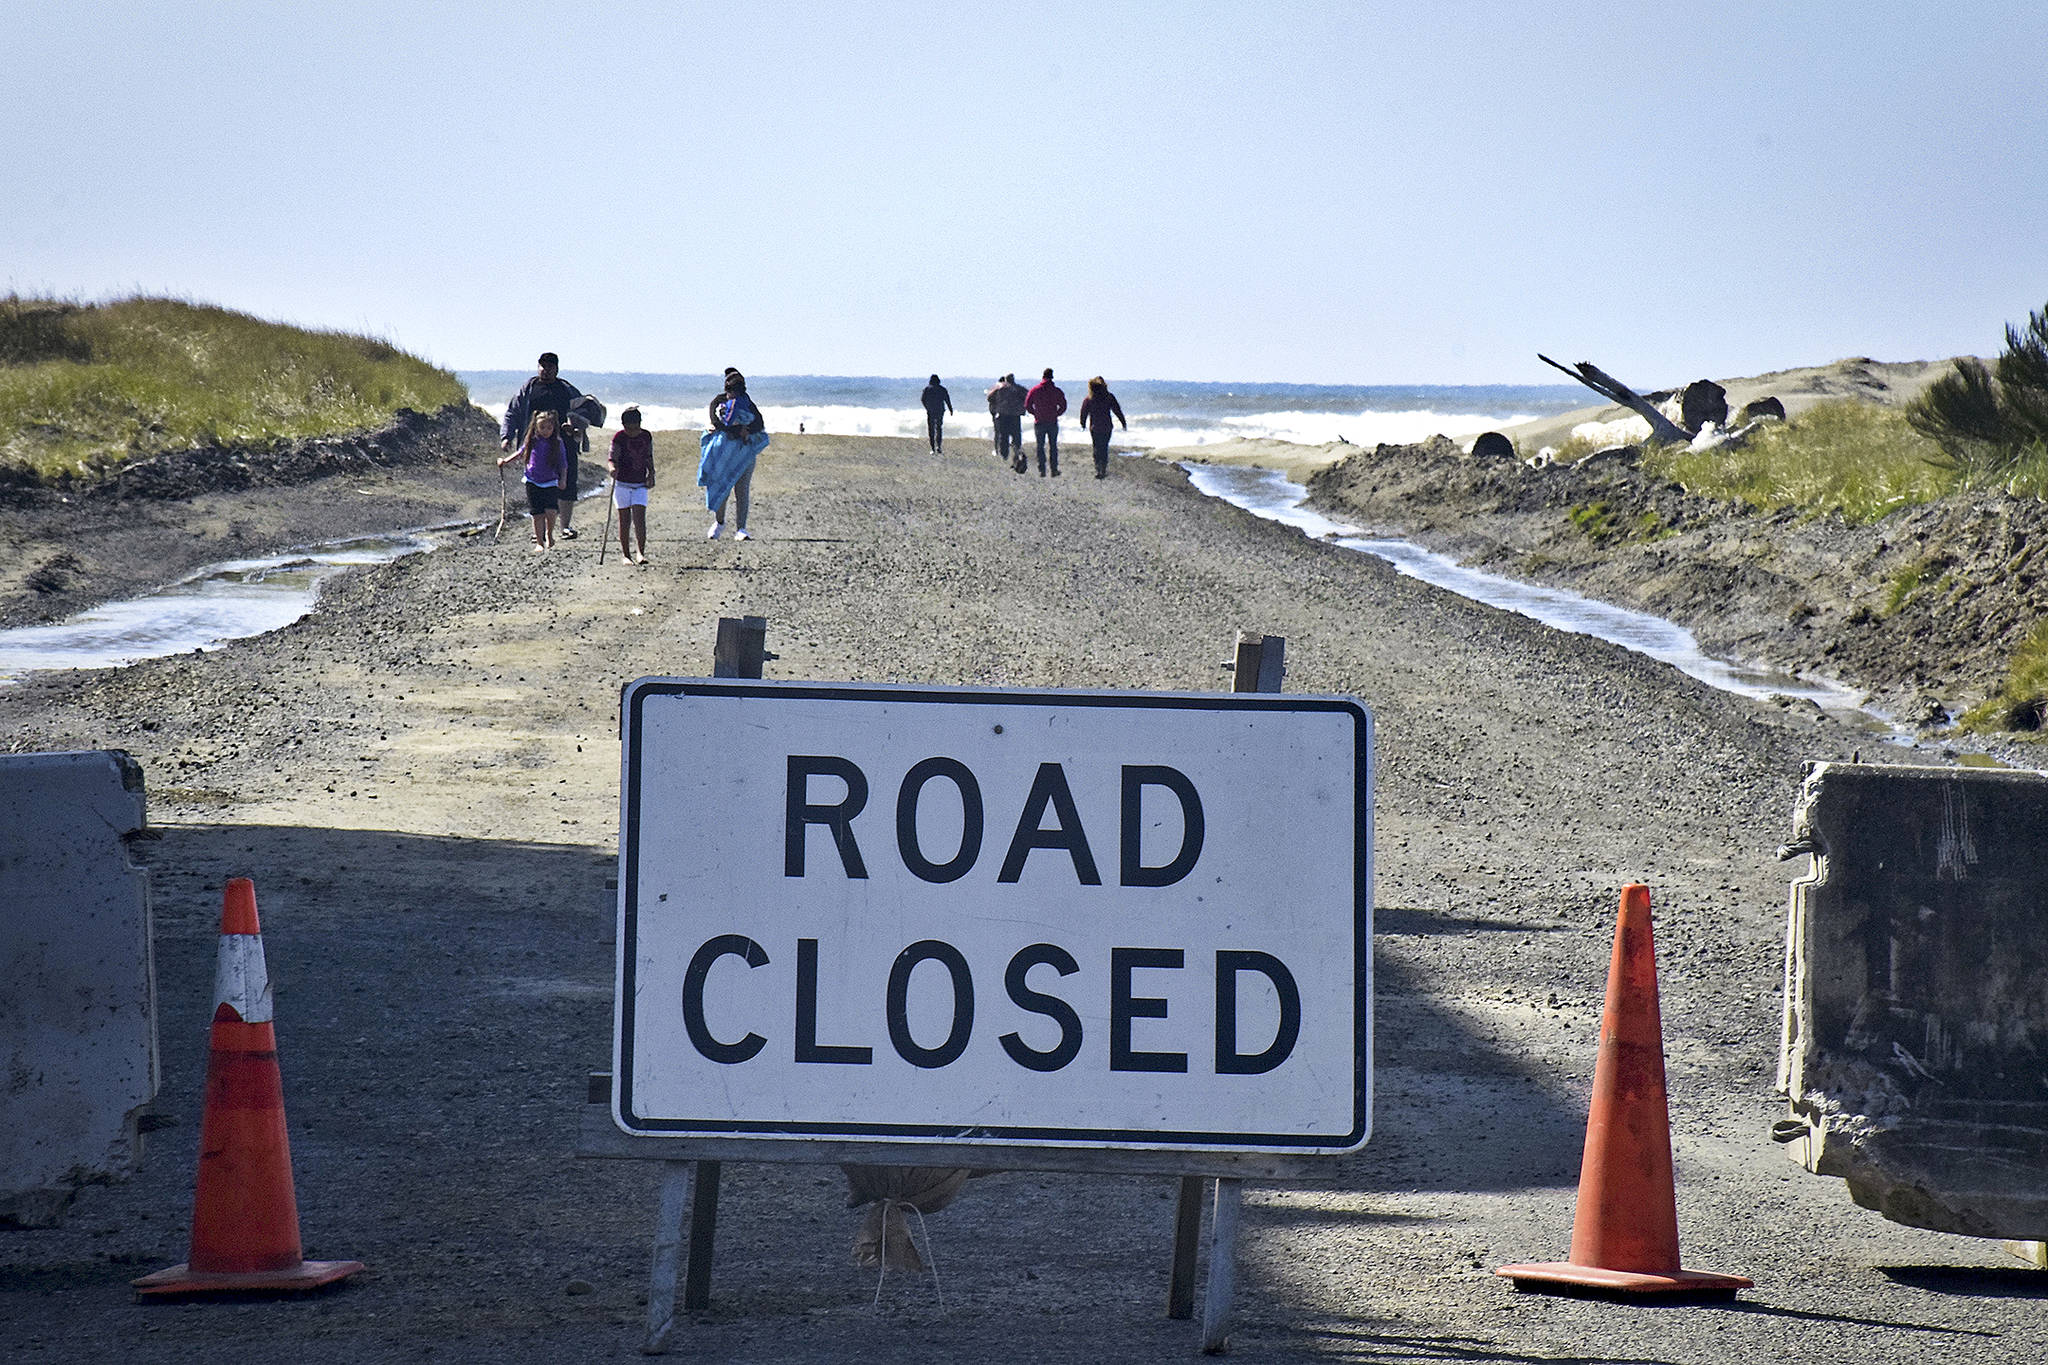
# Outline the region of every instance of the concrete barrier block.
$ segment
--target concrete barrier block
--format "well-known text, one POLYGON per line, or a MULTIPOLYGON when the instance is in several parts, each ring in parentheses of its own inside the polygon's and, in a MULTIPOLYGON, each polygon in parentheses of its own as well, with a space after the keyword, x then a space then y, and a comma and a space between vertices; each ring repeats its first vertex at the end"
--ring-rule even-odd
POLYGON ((146 828, 142 770, 126 753, 111 752, 0 755, 0 1225, 47 1226, 56 1223, 80 1186, 127 1178, 142 1160, 140 1121, 157 1091, 159 1078, 150 909, 146 873, 129 860, 127 840, 146 828))
POLYGON ((1829 763, 1810 768, 1795 814, 1795 850, 1812 853, 1812 872, 1792 885, 1787 947, 1785 1028, 1778 1079, 1793 1116, 1775 1133, 1807 1170, 1844 1179, 1854 1201, 1900 1223, 1961 1235, 2038 1240, 2048 1236, 2048 778, 2033 772, 1829 763))

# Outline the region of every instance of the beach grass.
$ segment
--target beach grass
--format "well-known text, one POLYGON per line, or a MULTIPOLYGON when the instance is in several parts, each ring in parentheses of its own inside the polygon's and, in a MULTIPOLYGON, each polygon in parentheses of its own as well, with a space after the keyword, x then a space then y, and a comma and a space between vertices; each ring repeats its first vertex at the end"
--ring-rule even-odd
POLYGON ((233 310, 182 300, 138 296, 98 304, 10 295, 0 298, 0 465, 46 481, 65 475, 96 477, 159 452, 204 447, 244 447, 381 428, 401 409, 431 413, 469 399, 457 377, 376 338, 269 322, 233 310))
POLYGON ((2028 732, 2038 735, 2048 728, 2048 622, 2039 622, 2013 653, 1999 691, 1961 716, 1960 727, 1973 732, 2028 732))
POLYGON ((1836 512, 1852 522, 1868 523, 1906 506, 1933 501, 1960 486, 1959 473, 1937 445, 1912 427, 1902 410, 1853 400, 1818 403, 1792 421, 1767 423, 1738 447, 1695 452, 1682 446, 1649 447, 1641 463, 1648 472, 1673 480, 1694 494, 1739 502, 1765 512, 1793 508, 1817 514, 1836 512))

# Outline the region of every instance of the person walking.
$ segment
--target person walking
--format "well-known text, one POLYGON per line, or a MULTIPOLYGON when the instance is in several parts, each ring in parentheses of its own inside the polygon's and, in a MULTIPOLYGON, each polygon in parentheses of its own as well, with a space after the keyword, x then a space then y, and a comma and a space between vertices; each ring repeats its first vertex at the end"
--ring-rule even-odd
POLYGON ((553 548, 561 484, 566 468, 566 441, 560 436, 560 425, 554 413, 545 410, 534 413, 517 450, 509 450, 497 462, 501 469, 516 460, 524 460, 524 483, 533 525, 534 553, 543 553, 553 548))
POLYGON ((1088 392, 1080 409, 1079 422, 1089 431, 1093 445, 1095 479, 1106 478, 1110 440, 1114 423, 1121 423, 1128 432, 1128 423, 1117 399, 1108 389, 1103 377, 1097 376, 1088 380, 1088 392))
POLYGON ((1015 380, 1014 373, 1006 373, 988 393, 988 402, 994 427, 997 458, 1007 458, 1015 472, 1024 473, 1027 466, 1021 443, 1021 421, 1026 408, 1027 391, 1015 380))
POLYGON ((642 428, 642 415, 638 407, 628 407, 620 415, 621 428, 612 438, 608 463, 612 482, 612 495, 618 518, 618 537, 622 558, 636 565, 647 564, 645 519, 649 492, 655 481, 652 434, 642 428), (637 553, 629 542, 629 531, 638 544, 637 553))
POLYGON ((933 374, 921 394, 921 403, 927 416, 927 432, 931 453, 936 454, 942 453, 944 417, 954 411, 949 392, 941 382, 939 375, 933 374))
POLYGON ((724 532, 728 499, 736 499, 735 540, 752 539, 747 528, 751 496, 751 479, 757 458, 770 442, 765 430, 765 418, 746 391, 745 377, 735 369, 726 369, 722 395, 712 400, 709 407, 709 428, 701 435, 698 484, 706 490, 706 506, 715 516, 706 538, 717 540, 724 532))
POLYGON ((551 351, 538 356, 538 373, 529 378, 509 403, 501 428, 501 449, 510 452, 539 412, 553 413, 567 463, 559 491, 560 534, 566 539, 578 538, 571 525, 579 475, 577 442, 570 437, 570 407, 584 395, 559 375, 559 357, 551 351))
POLYGON ((1049 455, 1051 476, 1059 477, 1058 432, 1058 418, 1067 411, 1068 404, 1064 393, 1054 384, 1054 371, 1049 367, 1043 371, 1043 379, 1028 392, 1024 406, 1034 419, 1038 471, 1041 477, 1047 476, 1049 455))

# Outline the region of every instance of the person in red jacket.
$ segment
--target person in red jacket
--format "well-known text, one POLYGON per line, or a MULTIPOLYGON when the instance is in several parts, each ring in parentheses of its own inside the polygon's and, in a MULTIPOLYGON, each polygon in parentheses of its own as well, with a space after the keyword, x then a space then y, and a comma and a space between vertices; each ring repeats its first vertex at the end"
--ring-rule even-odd
POLYGON ((1025 402, 1026 411, 1034 418, 1038 471, 1042 478, 1048 474, 1048 456, 1051 476, 1059 477, 1058 434, 1058 418, 1067 411, 1068 404, 1065 395, 1053 382, 1055 372, 1049 367, 1043 371, 1043 379, 1028 392, 1025 402))

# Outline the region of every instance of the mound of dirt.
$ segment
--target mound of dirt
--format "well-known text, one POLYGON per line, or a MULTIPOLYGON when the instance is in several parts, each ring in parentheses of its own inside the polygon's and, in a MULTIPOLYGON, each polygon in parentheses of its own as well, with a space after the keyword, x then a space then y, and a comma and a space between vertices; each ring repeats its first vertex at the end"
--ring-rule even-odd
POLYGON ((1713 653, 1828 677, 1869 692, 1876 704, 1903 720, 1931 724, 1995 691, 2013 650, 2048 612, 2047 505, 1997 496, 1959 495, 1863 525, 1791 512, 1760 514, 1742 505, 1700 498, 1642 472, 1627 455, 1535 470, 1519 461, 1474 459, 1441 436, 1427 443, 1362 451, 1311 477, 1311 500, 1362 524, 1403 535, 1477 566, 1652 612, 1685 626, 1713 653))

